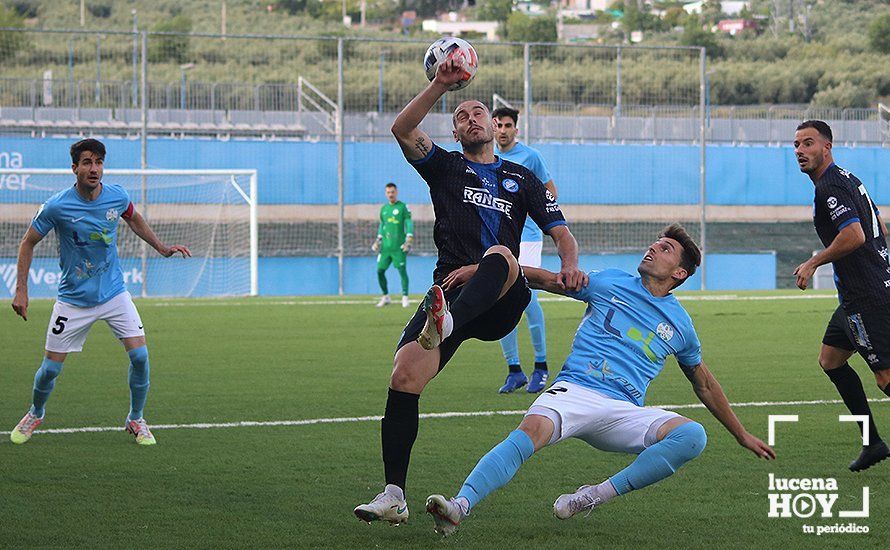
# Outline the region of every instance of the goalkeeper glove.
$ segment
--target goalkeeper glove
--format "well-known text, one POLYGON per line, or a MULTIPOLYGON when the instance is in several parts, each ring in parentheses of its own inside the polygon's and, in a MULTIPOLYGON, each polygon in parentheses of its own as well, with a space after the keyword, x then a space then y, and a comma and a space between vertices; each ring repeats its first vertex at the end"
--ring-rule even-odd
POLYGON ((408 234, 405 241, 401 246, 402 251, 406 252, 406 253, 410 252, 411 249, 413 244, 413 236, 409 235, 408 234))
POLYGON ((382 240, 382 236, 378 235, 371 247, 372 251, 376 253, 377 252, 379 252, 381 246, 382 240))

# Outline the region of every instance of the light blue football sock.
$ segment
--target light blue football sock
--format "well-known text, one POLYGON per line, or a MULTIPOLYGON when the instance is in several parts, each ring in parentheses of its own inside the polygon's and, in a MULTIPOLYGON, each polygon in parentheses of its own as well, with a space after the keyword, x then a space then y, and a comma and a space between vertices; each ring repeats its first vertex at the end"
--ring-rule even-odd
POLYGON ((508 483, 522 464, 534 453, 534 444, 526 433, 517 429, 510 433, 507 438, 496 446, 481 459, 467 478, 456 497, 467 499, 470 509, 492 492, 508 483))
POLYGON ((504 357, 508 365, 519 365, 520 363, 518 341, 518 325, 506 336, 500 340, 500 345, 501 345, 504 357))
POLYGON ((132 349, 127 352, 130 359, 130 363, 128 377, 128 383, 130 388, 131 408, 128 419, 135 420, 142 418, 145 404, 150 384, 149 376, 150 372, 149 359, 146 345, 132 349))
POLYGON ((538 300, 538 291, 534 290, 531 294, 531 300, 525 311, 527 321, 529 328, 532 343, 535 355, 535 363, 541 363, 546 362, 547 351, 546 348, 546 336, 544 316, 543 310, 538 300))
POLYGON ((687 422, 671 430, 664 439, 647 448, 627 467, 613 476, 609 480, 619 495, 645 487, 670 476, 685 463, 700 455, 706 445, 707 439, 705 429, 697 422, 687 422))
POLYGON ((64 363, 53 361, 45 357, 44 358, 41 365, 35 375, 33 390, 33 403, 30 412, 39 418, 43 417, 45 413, 45 405, 54 387, 56 378, 60 375, 64 363))

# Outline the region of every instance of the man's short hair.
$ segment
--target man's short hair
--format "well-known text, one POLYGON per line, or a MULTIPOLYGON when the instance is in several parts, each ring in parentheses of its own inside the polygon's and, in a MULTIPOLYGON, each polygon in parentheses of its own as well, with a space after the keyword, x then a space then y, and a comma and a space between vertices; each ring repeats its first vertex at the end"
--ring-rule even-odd
POLYGON ((81 153, 87 151, 91 152, 104 159, 106 155, 106 149, 103 143, 93 138, 87 138, 74 143, 70 148, 70 154, 73 164, 78 165, 81 153))
POLYGON ((397 185, 395 183, 391 182, 390 182, 385 185, 385 188, 392 188, 397 189, 397 185))
POLYGON ((829 142, 833 141, 832 131, 830 127, 826 122, 819 120, 807 120, 798 125, 796 129, 797 131, 808 128, 813 128, 829 142))
POLYGON ((503 106, 499 107, 492 112, 492 118, 497 119, 503 117, 508 117, 513 118, 514 124, 518 124, 519 111, 515 109, 508 107, 503 106))
POLYGON ((678 223, 674 223, 664 228, 662 232, 661 237, 671 238, 679 243, 683 249, 681 255, 680 266, 687 271, 687 278, 674 285, 674 289, 690 278, 701 264, 701 252, 698 246, 688 234, 683 226, 678 223))

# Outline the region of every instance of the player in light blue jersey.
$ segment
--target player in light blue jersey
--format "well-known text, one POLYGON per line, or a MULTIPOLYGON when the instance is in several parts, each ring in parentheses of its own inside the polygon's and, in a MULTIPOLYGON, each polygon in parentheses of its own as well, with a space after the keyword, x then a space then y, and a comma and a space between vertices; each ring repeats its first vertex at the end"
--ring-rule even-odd
POLYGON ((102 143, 94 139, 84 139, 72 145, 70 151, 76 184, 52 196, 40 207, 19 247, 16 290, 12 308, 27 322, 28 306, 28 276, 35 246, 53 229, 58 239, 62 276, 46 336, 45 357, 35 376, 31 408, 11 433, 12 443, 26 443, 43 421, 46 403, 69 353, 81 351, 91 325, 98 320, 106 321, 127 352, 129 359, 130 410, 124 426, 140 445, 153 445, 155 441, 142 415, 149 387, 149 362, 143 324, 126 288, 117 253, 116 240, 119 222, 122 218, 134 233, 166 258, 178 253, 185 257, 191 255, 187 247, 179 245, 167 246, 162 243, 130 201, 127 191, 116 185, 102 183, 106 150, 102 143))
POLYGON ((599 506, 614 498, 662 480, 702 452, 707 440, 703 426, 672 411, 642 407, 648 385, 660 372, 668 355, 674 355, 699 399, 744 448, 767 460, 775 458, 774 450, 746 430, 736 416, 720 386, 702 360, 699 340, 689 316, 671 292, 693 274, 701 259, 699 248, 679 224, 668 226, 645 253, 638 267, 639 276, 613 269, 589 273, 589 284, 578 292, 567 291, 549 270, 524 268, 530 286, 571 297, 588 304, 567 360, 553 385, 535 400, 517 429, 479 461, 454 499, 432 494, 427 501, 427 511, 433 515, 438 533, 450 535, 475 505, 493 491, 508 483, 523 462, 542 448, 572 437, 581 439, 597 449, 638 455, 630 465, 601 483, 581 486, 576 492, 558 496, 552 510, 560 520, 599 506))
MULTIPOLYGON (((510 393, 528 384, 527 393, 538 393, 546 387, 548 376, 545 323, 543 311, 537 297, 538 291, 533 290, 531 300, 524 313, 527 321, 534 350, 534 369, 529 379, 522 370, 520 363, 518 340, 518 326, 500 342, 508 367, 508 375, 498 393, 510 393)), ((516 140, 518 129, 518 111, 508 107, 500 107, 491 113, 496 127, 495 135, 497 146, 495 153, 502 158, 524 166, 533 172, 545 186, 555 201, 557 190, 541 154, 536 150, 516 140)), ((540 267, 543 244, 543 234, 539 227, 530 219, 526 219, 521 236, 519 262, 521 266, 540 267)))

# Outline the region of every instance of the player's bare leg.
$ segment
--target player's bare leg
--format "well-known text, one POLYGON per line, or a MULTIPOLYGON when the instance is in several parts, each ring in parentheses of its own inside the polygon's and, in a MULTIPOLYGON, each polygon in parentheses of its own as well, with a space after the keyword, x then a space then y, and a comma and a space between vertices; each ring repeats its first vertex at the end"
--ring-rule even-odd
POLYGON ((439 349, 425 350, 416 342, 408 342, 396 353, 384 418, 381 423, 381 430, 386 486, 370 503, 360 505, 354 509, 355 516, 364 521, 385 521, 391 524, 406 522, 409 515, 404 493, 411 450, 417 436, 419 412, 419 397, 427 383, 435 377, 439 370, 440 353, 439 349))
MULTIPOLYGON (((874 421, 860 378, 847 361, 855 352, 823 344, 820 351, 819 364, 834 384, 848 409, 853 415, 861 415, 869 417, 869 445, 863 446, 859 456, 848 466, 851 471, 862 471, 887 458, 890 450, 880 436, 874 421)), ((890 381, 890 370, 874 371, 879 387, 884 376, 890 381), (881 372, 886 373, 879 378, 881 372)), ((860 435, 862 432, 862 424, 858 422, 860 435)))

